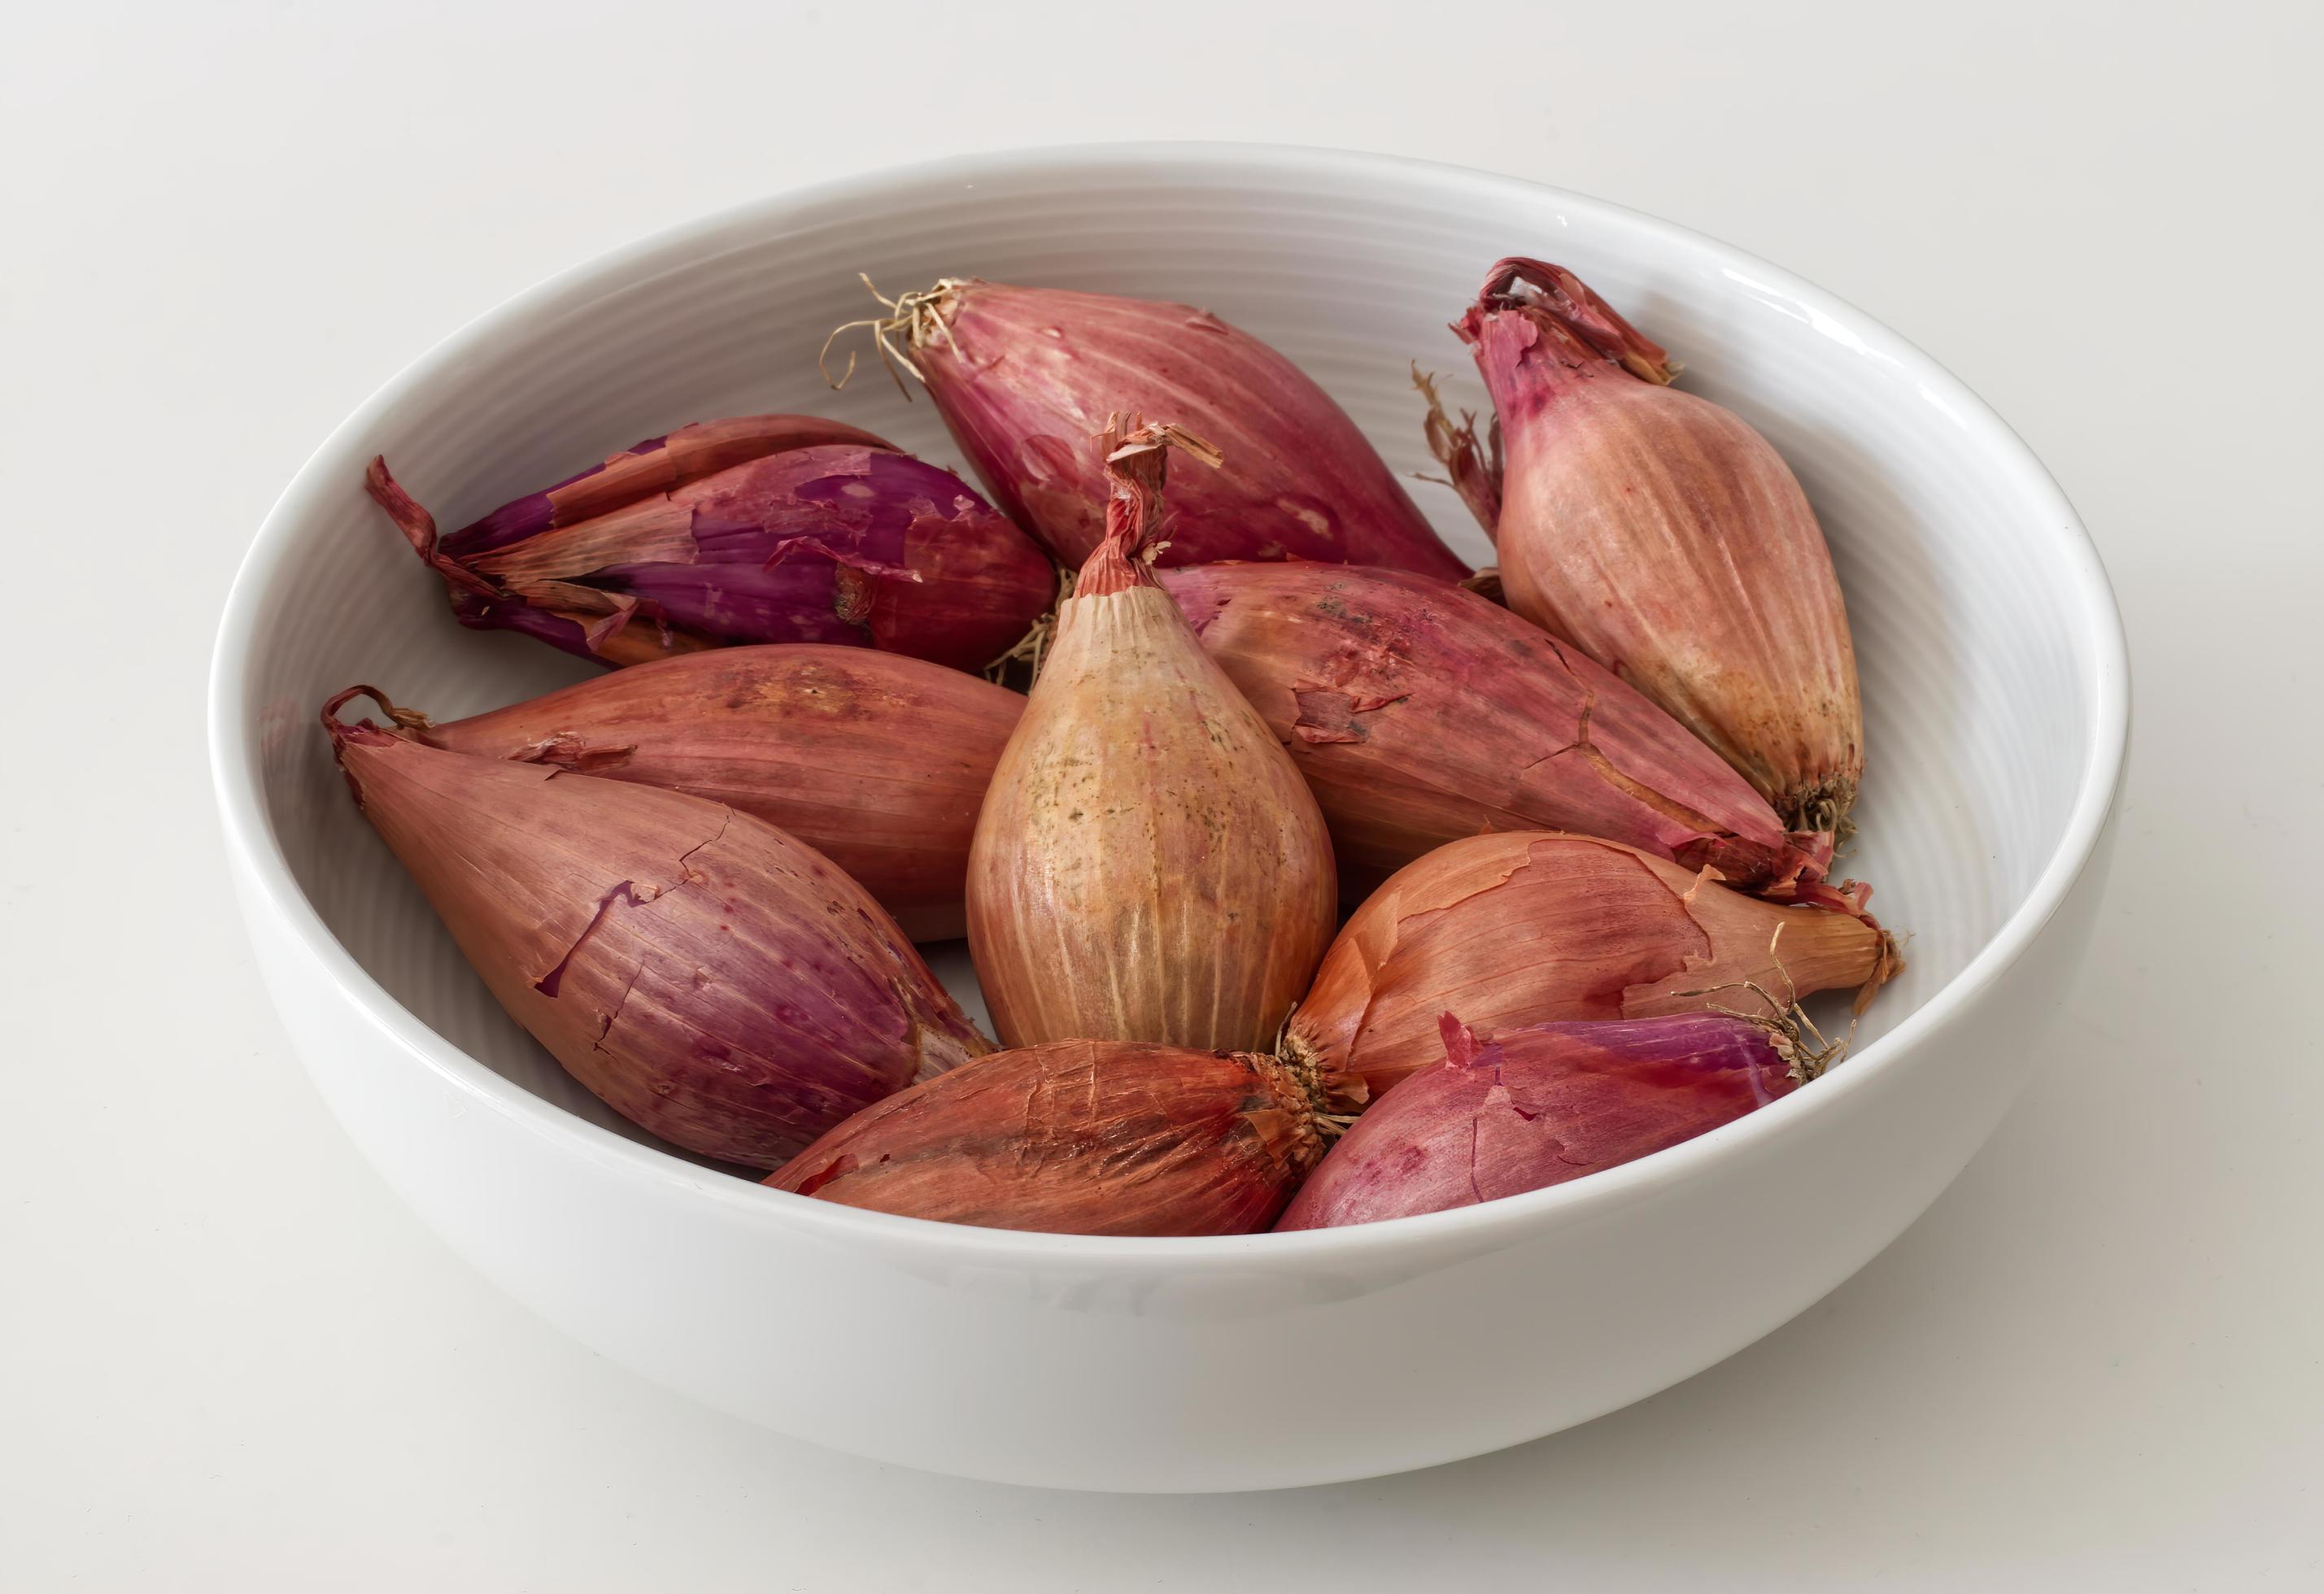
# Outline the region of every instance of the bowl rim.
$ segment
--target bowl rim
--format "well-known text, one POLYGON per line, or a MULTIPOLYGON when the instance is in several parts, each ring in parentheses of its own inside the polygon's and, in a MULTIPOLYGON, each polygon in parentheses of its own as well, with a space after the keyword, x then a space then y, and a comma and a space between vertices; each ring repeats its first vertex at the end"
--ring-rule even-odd
POLYGON ((1176 1272, 1193 1265, 1252 1271, 1435 1250, 1493 1248, 1706 1176, 1718 1162, 1786 1138, 1914 1053, 1973 1006, 2033 944, 2087 865, 2114 806, 2126 756, 2130 708, 2127 645, 2119 609, 2098 553, 2064 493, 2022 438, 1962 381, 1885 324, 1794 273, 1714 238, 1628 207, 1529 180, 1408 157, 1275 143, 1141 142, 1010 149, 952 156, 794 187, 670 226, 558 272, 476 316, 403 366, 344 419, 304 462, 263 520, 224 603, 208 683, 208 731, 214 785, 229 854, 244 871, 245 913, 269 912, 346 1002, 415 1063, 495 1114, 622 1177, 662 1187, 671 1198, 716 1202, 733 1220, 925 1258, 1176 1272), (1861 346, 1914 371, 1923 396, 1970 435, 2015 495, 2060 539, 2072 588, 2074 645, 2087 661, 2094 694, 2075 800, 2060 839, 2024 899, 1960 972, 1840 1070, 1747 1116, 1682 1144, 1566 1184, 1458 1209, 1342 1228, 1218 1237, 1102 1237, 1020 1232, 901 1217, 796 1196, 705 1168, 576 1116, 498 1074, 429 1027, 383 989, 332 934, 294 878, 263 803, 258 739, 247 706, 255 610, 278 578, 300 525, 372 450, 359 447, 394 404, 489 345, 589 299, 713 255, 782 218, 827 204, 908 199, 930 189, 1020 179, 1215 175, 1236 172, 1286 177, 1320 173, 1426 183, 1481 200, 1544 200, 1646 236, 1676 256, 1694 255, 1850 332, 1861 346))

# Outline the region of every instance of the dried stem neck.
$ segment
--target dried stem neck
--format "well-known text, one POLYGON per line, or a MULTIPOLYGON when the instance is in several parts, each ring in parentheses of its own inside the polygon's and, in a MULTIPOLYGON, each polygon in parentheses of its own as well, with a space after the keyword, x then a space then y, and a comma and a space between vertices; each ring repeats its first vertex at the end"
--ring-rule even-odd
POLYGON ((850 350, 845 369, 835 379, 826 364, 832 346, 841 336, 857 328, 869 328, 881 360, 908 401, 913 396, 899 372, 908 372, 925 385, 926 376, 909 356, 939 339, 951 343, 950 319, 956 310, 961 294, 977 283, 975 279, 943 278, 929 289, 906 293, 892 299, 881 293, 867 273, 858 273, 861 281, 885 309, 881 315, 848 321, 833 329, 818 355, 818 369, 833 390, 843 389, 856 369, 856 355, 850 350))
POLYGON ((1212 469, 1222 462, 1214 447, 1169 423, 1145 424, 1139 417, 1113 413, 1098 438, 1110 492, 1102 539, 1079 572, 1075 594, 1087 597, 1106 596, 1139 585, 1157 586, 1149 566, 1166 544, 1159 540, 1167 452, 1175 447, 1212 469))
POLYGON ((1296 1008, 1278 1032, 1271 1055, 1300 1083, 1326 1137, 1335 1138, 1351 1124, 1369 1101, 1369 1090, 1360 1074, 1339 1072, 1330 1067, 1322 1055, 1298 1035, 1291 1021, 1296 1015, 1296 1008))
POLYGON ((1489 537, 1497 539, 1501 503, 1504 465, 1502 433, 1498 414, 1490 419, 1485 444, 1480 447, 1473 411, 1462 410, 1457 425, 1447 416, 1432 374, 1421 373, 1415 363, 1411 378, 1428 407, 1423 428, 1430 452, 1447 470, 1446 484, 1452 487, 1489 537))
POLYGON ((1794 1082, 1803 1083, 1817 1077, 1845 1054, 1854 1037, 1853 1021, 1848 1034, 1836 1040, 1827 1040, 1801 1004, 1800 994, 1778 952, 1783 926, 1778 925, 1769 939, 1769 957, 1786 986, 1785 994, 1780 1000, 1756 980, 1740 979, 1681 994, 1691 996, 1711 995, 1731 990, 1748 990, 1766 1005, 1764 1011, 1749 1012, 1714 1003, 1708 1010, 1755 1026, 1764 1031, 1790 1069, 1794 1082))
POLYGON ((1572 341, 1591 355, 1614 364, 1638 379, 1659 385, 1670 383, 1681 371, 1664 348, 1643 335, 1570 271, 1552 263, 1524 257, 1508 257, 1495 264, 1480 290, 1471 317, 1480 311, 1517 310, 1528 313, 1545 332, 1572 341))
POLYGON ((1077 576, 1070 567, 1056 566, 1058 586, 1056 601, 1019 640, 983 668, 982 676, 996 684, 1028 692, 1038 679, 1049 650, 1055 641, 1060 609, 1075 594, 1077 576))
POLYGON ((1844 845, 1853 837, 1854 826, 1850 815, 1857 795, 1857 782, 1844 774, 1831 774, 1778 795, 1775 806, 1789 830, 1832 834, 1836 845, 1844 845))
POLYGON ((338 711, 355 698, 366 697, 384 714, 397 730, 425 730, 432 728, 433 723, 426 714, 398 707, 380 690, 367 685, 355 685, 333 695, 323 705, 320 715, 322 724, 336 744, 350 733, 367 725, 369 721, 352 723, 338 719, 338 711))
POLYGON ((504 596, 501 588, 438 549, 438 531, 432 514, 408 494, 389 471, 383 456, 374 456, 366 469, 365 484, 368 494, 385 511, 422 560, 443 578, 450 588, 462 589, 489 600, 504 596))
POLYGON ((1351 1127, 1363 1102, 1360 1085, 1351 1091, 1342 1081, 1327 1077, 1312 1064, 1289 1061, 1279 1055, 1250 1054, 1250 1060, 1258 1068, 1277 1106, 1294 1119, 1293 1156, 1302 1176, 1314 1166, 1335 1141, 1351 1127))

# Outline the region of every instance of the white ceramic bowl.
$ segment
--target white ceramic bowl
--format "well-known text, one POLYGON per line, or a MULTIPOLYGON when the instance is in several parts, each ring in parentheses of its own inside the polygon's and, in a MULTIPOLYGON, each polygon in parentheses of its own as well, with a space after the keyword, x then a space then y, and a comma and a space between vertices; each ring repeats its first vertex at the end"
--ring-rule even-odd
MULTIPOLYGON (((1458 1459, 1554 1432, 1665 1387, 1748 1345, 1818 1299, 1891 1241, 1960 1170, 2018 1090, 2058 990, 2086 947, 2128 722, 2125 642, 2100 563, 2060 492, 2009 428, 1950 375, 1891 332, 1807 283, 1706 238, 1601 202, 1503 178, 1372 156, 1195 144, 980 157, 807 189, 686 227, 571 272, 480 319, 396 377, 319 448, 262 528, 226 609, 212 683, 215 774, 239 894, 264 974, 296 1046, 348 1135, 457 1252, 543 1316, 614 1359, 705 1402, 816 1442, 885 1460, 985 1479, 1122 1490, 1244 1489, 1369 1476, 1458 1459), (375 451, 450 525, 677 422, 728 413, 800 409, 844 416, 956 466, 936 415, 870 371, 839 396, 824 390, 814 358, 827 328, 866 309, 859 269, 892 291, 954 273, 1194 300, 1277 343, 1339 397, 1399 469, 1424 467, 1407 361, 1470 374, 1446 327, 1496 257, 1514 252, 1570 264, 1686 363, 1690 386, 1743 410, 1790 458, 1825 521, 1855 624, 1871 753, 1854 871, 1876 882, 1886 919, 1913 931, 1911 972, 1878 1002, 1849 1061, 1814 1085, 1693 1143, 1571 1184, 1469 1210, 1344 1230, 1209 1239, 1124 1240, 1005 1233, 890 1218, 777 1193, 657 1149, 575 1086, 498 1009, 348 799, 314 723, 327 693, 364 680, 438 714, 471 713, 572 678, 580 667, 519 637, 466 632, 359 487, 375 451), (1352 1368, 1364 1387, 1318 1395, 1352 1368)), ((1416 491, 1464 553, 1484 552, 1448 492, 1416 491)))

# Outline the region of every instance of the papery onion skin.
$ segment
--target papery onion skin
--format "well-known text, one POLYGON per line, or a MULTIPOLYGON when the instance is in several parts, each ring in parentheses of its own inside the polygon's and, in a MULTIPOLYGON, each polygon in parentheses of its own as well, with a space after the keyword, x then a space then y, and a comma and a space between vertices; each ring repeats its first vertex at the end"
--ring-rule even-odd
POLYGON ((459 532, 438 538, 433 519, 374 458, 366 487, 445 585, 457 619, 473 628, 517 630, 601 665, 625 666, 717 646, 792 641, 875 647, 964 669, 982 668, 1017 644, 1053 602, 1056 571, 1034 543, 952 475, 873 440, 796 443, 706 474, 687 474, 725 456, 717 447, 619 457, 598 472, 506 506, 459 532))
POLYGON ((1164 564, 1290 557, 1405 568, 1456 581, 1469 567, 1442 542, 1396 476, 1345 412, 1313 381, 1274 348, 1204 310, 1183 304, 968 280, 907 299, 910 358, 960 447, 995 501, 1067 567, 1079 567, 1102 540, 1106 481, 1094 436, 1112 411, 1164 417, 1216 447, 1233 469, 1174 485, 1164 564))
POLYGON ((1797 479, 1771 445, 1732 410, 1666 385, 1676 373, 1661 348, 1639 334, 1569 272, 1536 260, 1500 261, 1454 330, 1471 346, 1497 410, 1508 453, 1494 534, 1509 606, 1622 675, 1712 746, 1766 797, 1790 829, 1839 831, 1856 797, 1864 769, 1863 725, 1852 640, 1828 547, 1797 479))
POLYGON ((770 1169, 861 1107, 990 1050, 877 902, 820 855, 765 822, 692 796, 572 774, 550 766, 446 752, 370 723, 340 723, 337 708, 370 688, 350 688, 324 710, 335 753, 361 808, 412 876, 499 1002, 584 1085, 638 1125, 687 1151, 770 1169))
POLYGON ((1806 1068, 1782 1027, 1716 1015, 1539 1025, 1498 1033, 1486 1043, 1447 1014, 1442 1021, 1443 1059, 1414 1073, 1367 1110, 1326 1155, 1275 1227, 1280 1231, 1344 1226, 1458 1208, 1554 1185, 1665 1149, 1741 1117, 1794 1089, 1806 1068))
POLYGON ((1546 1022, 1640 1018, 1723 1009, 1771 1018, 1806 994, 1834 989, 1857 990, 1859 1008, 1904 965, 1892 939, 1862 912, 1866 888, 1820 889, 1816 896, 1831 906, 1780 906, 1727 889, 1711 871, 1699 873, 1613 841, 1536 831, 1479 835, 1439 848, 1392 877, 1349 918, 1285 1031, 1284 1054, 1340 1073, 1360 1074, 1375 1098, 1439 1056, 1438 1018, 1448 1009, 1490 1033, 1546 1022))
POLYGON ((764 1182, 779 1189, 898 1215, 1011 1230, 1111 1236, 1222 1235, 1265 1230, 1323 1150, 1327 1097, 1300 1072, 1268 1055, 1217 1053, 1141 1043, 1071 1040, 996 1053, 860 1111, 764 1182))
POLYGON ((1656 705, 1574 648, 1471 592, 1408 573, 1312 565, 1231 563, 1160 571, 1159 577, 1216 660, 1283 742, 1322 806, 1345 879, 1365 889, 1440 844, 1489 830, 1564 829, 1620 841, 1693 868, 1716 867, 1735 886, 1781 898, 1821 877, 1832 852, 1830 834, 1787 834, 1765 800, 1719 757, 1656 705))
POLYGON ((766 820, 823 854, 872 894, 915 942, 963 936, 968 846, 992 771, 1026 699, 975 677, 916 659, 867 649, 793 644, 715 650, 641 665, 466 719, 413 726, 417 738, 447 751, 520 760, 687 793, 766 820))
POLYGON ((1336 884, 1329 836, 1313 796, 1268 727, 1213 662, 1139 556, 1159 516, 1164 428, 1149 428, 1119 449, 1108 539, 1084 565, 1074 595, 1061 605, 1055 640, 990 788, 972 846, 968 889, 969 943, 996 1030, 1007 1046, 1082 1038, 1159 1042, 1206 1050, 1266 1049, 1311 976, 1335 924, 1336 884))

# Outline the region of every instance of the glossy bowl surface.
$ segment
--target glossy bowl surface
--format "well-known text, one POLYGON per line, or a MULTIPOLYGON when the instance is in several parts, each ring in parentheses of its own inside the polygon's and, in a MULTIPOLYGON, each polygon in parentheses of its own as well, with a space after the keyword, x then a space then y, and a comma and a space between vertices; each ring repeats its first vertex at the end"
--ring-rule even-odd
MULTIPOLYGON (((566 273, 464 328, 392 381, 320 447, 261 529, 226 606, 213 670, 214 770, 240 899, 265 977, 297 1048, 347 1133, 428 1223, 510 1293, 606 1356, 710 1404, 824 1444, 926 1469, 1043 1485, 1131 1490, 1249 1489, 1374 1475, 1462 1458, 1555 1431, 1666 1387, 1763 1336, 1849 1276, 1923 1210, 1988 1134, 2019 1086, 2090 928, 2129 718, 2125 640, 2099 559, 2055 484, 2010 429, 1940 366, 1862 313, 1762 261, 1619 207, 1499 176, 1378 157, 1287 149, 1170 144, 979 156, 790 193, 667 234, 566 273), (1332 1232, 1135 1242, 1012 1234, 896 1220, 773 1193, 654 1148, 584 1092, 503 1015, 349 801, 314 721, 327 694, 364 680, 442 717, 519 699, 586 668, 516 636, 466 632, 360 488, 374 452, 450 525, 683 420, 754 410, 820 410, 957 465, 936 415, 869 370, 835 396, 816 373, 825 333, 867 309, 858 271, 890 291, 964 274, 1194 301, 1276 342, 1341 400, 1400 471, 1426 468, 1407 364, 1434 365, 1474 404, 1474 376, 1447 328, 1494 259, 1516 253, 1571 265, 1685 363, 1689 385, 1744 412, 1791 460, 1826 524, 1852 616, 1866 697, 1869 764, 1852 871, 1877 883, 1883 919, 1912 930, 1910 972, 1877 1003, 1849 1060, 1812 1086, 1698 1141, 1571 1184, 1470 1210, 1332 1232), (1315 1399, 1316 1365, 1370 1368, 1361 1398, 1315 1399)), ((1448 490, 1415 491, 1464 555, 1486 550, 1448 490)))

